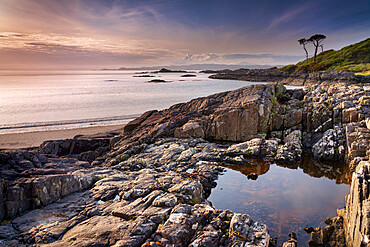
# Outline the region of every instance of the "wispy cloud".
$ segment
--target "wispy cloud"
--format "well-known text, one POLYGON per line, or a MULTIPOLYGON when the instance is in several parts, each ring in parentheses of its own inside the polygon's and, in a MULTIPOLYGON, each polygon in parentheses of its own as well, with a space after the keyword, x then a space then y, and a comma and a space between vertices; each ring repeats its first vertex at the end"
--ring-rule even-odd
POLYGON ((107 40, 81 36, 74 36, 55 34, 32 34, 10 33, 0 33, 3 38, 0 44, 0 49, 16 49, 31 52, 40 52, 52 54, 52 53, 67 52, 81 52, 104 53, 108 53, 118 55, 123 55, 132 54, 158 56, 161 55, 166 56, 166 54, 171 53, 171 51, 160 47, 149 46, 146 44, 136 40, 122 41, 121 43, 111 42, 107 40))
MULTIPOLYGON (((83 62, 94 64, 109 61, 116 66, 132 66, 154 64, 169 64, 180 61, 184 63, 198 62, 225 63, 253 62, 258 63, 285 63, 297 61, 302 51, 296 40, 319 31, 328 35, 327 48, 333 47, 334 42, 330 40, 330 32, 341 30, 335 37, 346 36, 346 43, 367 36, 369 32, 368 0, 359 0, 363 5, 351 7, 350 18, 343 18, 349 4, 344 0, 335 0, 321 1, 298 1, 290 0, 278 2, 274 0, 254 1, 239 1, 207 0, 203 1, 169 0, 137 0, 133 1, 109 0, 0 0, 0 51, 4 65, 13 58, 14 63, 26 61, 22 56, 34 56, 45 60, 53 58, 77 61, 78 56, 90 57, 83 62), (361 25, 365 26, 358 31, 352 31, 361 25), (327 30, 318 29, 327 26, 327 30), (357 22, 352 21, 357 17, 357 22)), ((342 38, 335 41, 339 43, 342 38)))
POLYGON ((314 4, 310 2, 308 2, 303 5, 296 6, 287 10, 281 15, 273 19, 268 27, 268 29, 271 29, 279 26, 286 23, 294 21, 297 17, 303 13, 307 12, 310 8, 314 7, 314 4))

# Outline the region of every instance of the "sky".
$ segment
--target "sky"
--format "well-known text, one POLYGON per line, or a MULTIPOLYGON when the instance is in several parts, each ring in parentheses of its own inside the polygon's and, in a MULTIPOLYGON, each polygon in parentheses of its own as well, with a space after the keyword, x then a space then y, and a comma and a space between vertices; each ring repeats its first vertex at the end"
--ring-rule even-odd
MULTIPOLYGON (((295 63, 305 58, 305 53, 296 40, 308 37, 319 32, 327 36, 323 49, 339 49, 347 45, 358 42, 370 37, 370 0, 317 0, 313 1, 289 0, 0 0, 0 69, 92 69, 168 65, 205 64, 257 64, 280 65, 295 63)), ((312 54, 313 48, 309 44, 308 51, 312 54)))

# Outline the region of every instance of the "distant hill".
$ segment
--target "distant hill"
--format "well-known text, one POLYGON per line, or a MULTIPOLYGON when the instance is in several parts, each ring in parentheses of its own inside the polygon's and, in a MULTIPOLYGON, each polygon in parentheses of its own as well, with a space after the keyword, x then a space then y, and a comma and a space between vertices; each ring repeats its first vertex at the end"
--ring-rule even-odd
POLYGON ((313 63, 313 58, 309 58, 308 61, 304 60, 294 65, 288 65, 281 68, 278 70, 290 72, 304 71, 308 72, 312 71, 335 70, 370 73, 370 38, 362 41, 345 47, 337 51, 333 50, 333 49, 322 52, 318 54, 316 60, 316 64, 313 63))
MULTIPOLYGON (((172 70, 219 70, 228 69, 233 70, 242 68, 255 69, 263 69, 273 67, 270 65, 266 65, 242 64, 238 65, 218 64, 192 64, 188 65, 170 65, 162 66, 140 67, 132 68, 122 67, 118 69, 121 70, 136 70, 141 71, 158 70, 162 68, 166 68, 172 70)), ((276 67, 280 67, 282 66, 278 66, 276 67)))

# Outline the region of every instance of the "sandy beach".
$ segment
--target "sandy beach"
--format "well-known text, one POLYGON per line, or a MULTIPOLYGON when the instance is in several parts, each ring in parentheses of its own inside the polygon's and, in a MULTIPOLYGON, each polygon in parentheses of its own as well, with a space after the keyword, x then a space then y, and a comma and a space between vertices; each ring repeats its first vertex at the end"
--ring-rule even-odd
POLYGON ((51 131, 43 131, 23 133, 9 134, 0 135, 0 149, 17 149, 22 148, 37 147, 43 142, 47 140, 52 140, 65 139, 72 138, 77 135, 91 135, 117 130, 121 130, 125 125, 112 125, 110 126, 100 126, 83 128, 75 129, 55 130, 51 131))

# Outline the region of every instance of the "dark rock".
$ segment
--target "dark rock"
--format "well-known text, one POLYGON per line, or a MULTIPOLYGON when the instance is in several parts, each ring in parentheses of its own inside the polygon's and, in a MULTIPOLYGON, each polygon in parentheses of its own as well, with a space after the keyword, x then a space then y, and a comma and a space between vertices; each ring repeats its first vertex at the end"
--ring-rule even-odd
POLYGON ((247 178, 253 180, 257 180, 258 176, 256 173, 252 173, 252 174, 247 175, 247 178))
POLYGON ((290 239, 285 242, 282 246, 285 247, 296 247, 297 245, 297 237, 295 232, 293 232, 289 234, 290 239))
POLYGON ((188 73, 187 71, 179 70, 171 70, 164 68, 163 68, 158 71, 153 73, 188 73))
POLYGON ((309 234, 314 231, 314 228, 312 227, 305 227, 304 230, 306 232, 309 234))
POLYGON ((144 113, 139 117, 131 121, 125 125, 124 130, 125 132, 129 132, 133 130, 139 126, 142 123, 149 117, 154 113, 159 112, 156 110, 151 110, 153 111, 148 111, 144 113))
POLYGON ((154 79, 147 82, 154 83, 160 83, 167 82, 167 81, 160 79, 154 79))
POLYGON ((148 75, 140 75, 136 76, 132 76, 135 77, 154 77, 156 76, 148 75))
POLYGON ((310 238, 309 243, 308 241, 309 246, 346 246, 346 242, 345 237, 343 226, 343 218, 340 216, 336 216, 336 217, 325 219, 325 223, 329 225, 322 228, 320 227, 313 229, 310 228, 310 238))

